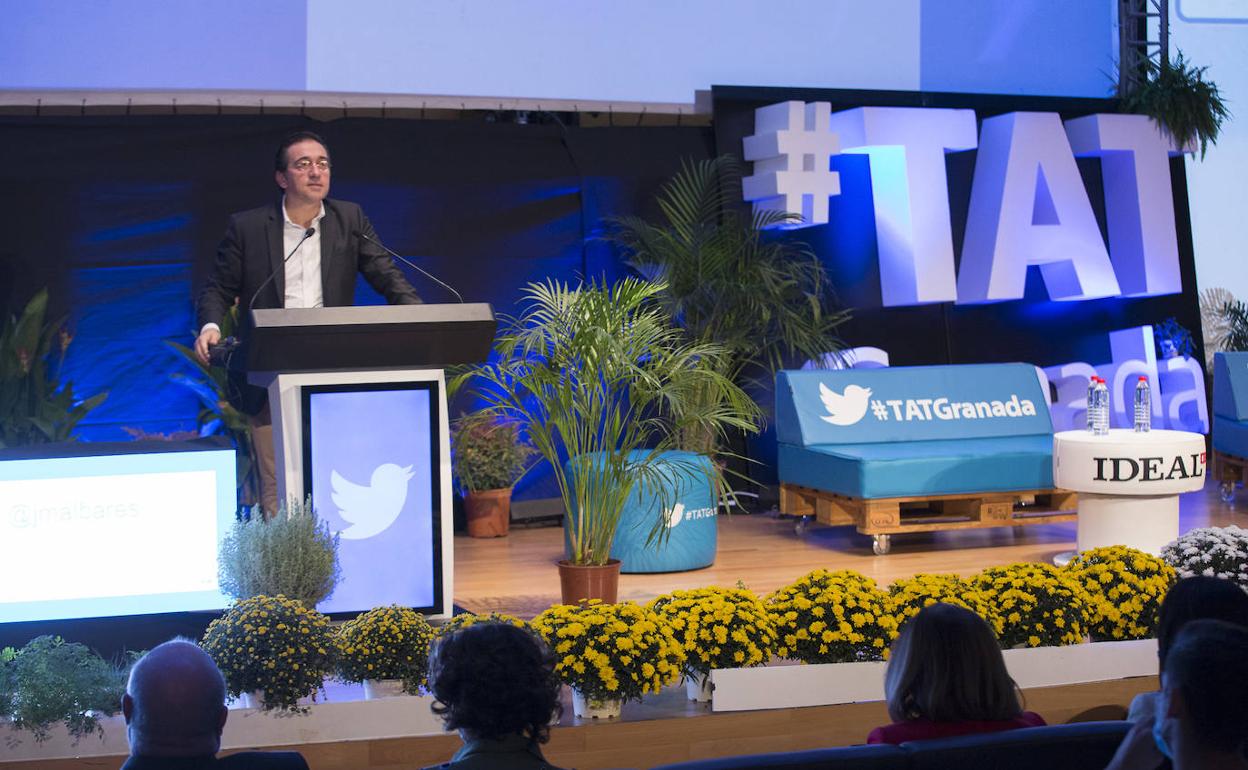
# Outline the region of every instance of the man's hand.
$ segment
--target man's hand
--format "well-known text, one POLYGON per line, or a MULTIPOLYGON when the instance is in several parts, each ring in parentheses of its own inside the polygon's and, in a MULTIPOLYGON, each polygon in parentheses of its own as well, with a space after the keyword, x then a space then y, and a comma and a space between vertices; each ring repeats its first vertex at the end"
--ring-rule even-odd
POLYGON ((1158 750, 1152 734, 1152 720, 1135 723, 1122 742, 1106 770, 1145 770, 1159 767, 1165 759, 1158 750))
POLYGON ((218 344, 221 339, 220 329, 210 328, 201 332, 195 343, 195 352, 196 356, 201 363, 206 366, 209 364, 209 346, 218 344))

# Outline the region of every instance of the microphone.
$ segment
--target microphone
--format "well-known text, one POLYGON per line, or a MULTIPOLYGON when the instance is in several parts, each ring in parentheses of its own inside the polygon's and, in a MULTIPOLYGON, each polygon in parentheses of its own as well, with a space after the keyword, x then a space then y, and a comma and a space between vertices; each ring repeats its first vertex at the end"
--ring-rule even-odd
POLYGON ((352 231, 352 235, 367 241, 377 246, 406 265, 417 271, 454 294, 460 303, 464 303, 464 299, 457 290, 431 274, 405 257, 392 250, 374 238, 357 229, 352 231))
MULTIPOLYGON (((233 336, 222 339, 217 345, 209 345, 209 358, 210 364, 229 367, 233 354, 239 347, 241 343, 237 337, 233 336)), ((277 272, 272 270, 269 275, 255 291, 248 305, 248 313, 250 314, 261 291, 272 281, 276 278, 277 272)), ((315 228, 309 227, 304 232, 298 243, 283 260, 283 267, 306 240, 313 236, 316 232, 315 228)))
MULTIPOLYGON (((282 265, 284 266, 305 241, 314 235, 317 230, 313 227, 309 227, 305 231, 297 244, 284 259, 282 265)), ((253 309, 258 296, 267 285, 277 277, 277 271, 271 271, 270 274, 254 293, 248 306, 249 314, 253 309)))

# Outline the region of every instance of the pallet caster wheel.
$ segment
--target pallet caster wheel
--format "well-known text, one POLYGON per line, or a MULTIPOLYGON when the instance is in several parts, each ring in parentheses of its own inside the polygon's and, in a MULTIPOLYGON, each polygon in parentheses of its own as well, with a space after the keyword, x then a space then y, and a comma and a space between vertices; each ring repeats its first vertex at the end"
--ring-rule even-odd
POLYGON ((805 536, 809 528, 810 516, 804 515, 799 517, 794 526, 795 534, 800 537, 805 536))
POLYGON ((1234 501, 1237 483, 1229 481, 1220 483, 1220 497, 1223 503, 1232 504, 1234 501))
POLYGON ((881 556, 888 554, 891 549, 891 538, 888 534, 874 535, 872 548, 874 555, 881 556))

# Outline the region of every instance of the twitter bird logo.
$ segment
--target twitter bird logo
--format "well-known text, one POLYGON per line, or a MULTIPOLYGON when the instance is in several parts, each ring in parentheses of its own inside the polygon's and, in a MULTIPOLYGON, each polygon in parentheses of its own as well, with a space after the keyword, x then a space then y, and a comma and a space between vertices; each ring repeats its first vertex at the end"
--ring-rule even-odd
POLYGON ((677 502, 672 509, 664 511, 664 520, 666 525, 669 529, 678 525, 684 517, 685 509, 684 504, 677 502))
POLYGON ((846 426, 856 424, 865 416, 869 403, 869 398, 872 393, 871 389, 855 385, 849 385, 845 387, 842 394, 838 394, 820 382, 820 396, 828 415, 820 418, 833 425, 846 426))
POLYGON ((412 466, 403 467, 390 463, 379 465, 372 473, 369 487, 346 481, 335 469, 331 474, 332 499, 340 514, 350 525, 339 533, 343 539, 366 539, 381 533, 392 525, 404 506, 408 492, 408 483, 413 477, 412 466))

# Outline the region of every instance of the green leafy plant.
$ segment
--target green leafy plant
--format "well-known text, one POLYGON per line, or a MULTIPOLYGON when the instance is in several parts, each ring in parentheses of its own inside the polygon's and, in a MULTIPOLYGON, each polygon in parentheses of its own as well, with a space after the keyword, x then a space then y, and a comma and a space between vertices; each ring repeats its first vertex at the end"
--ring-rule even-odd
POLYGON ((294 499, 280 506, 277 515, 267 520, 253 512, 253 516, 236 521, 231 531, 222 542, 219 555, 219 583, 222 591, 233 598, 242 600, 261 595, 270 596, 282 595, 301 602, 310 609, 332 594, 341 577, 338 555, 339 536, 329 530, 328 524, 318 519, 308 498, 303 504, 294 499))
POLYGON ((1215 144, 1224 121, 1230 114, 1216 84, 1206 78, 1207 67, 1198 67, 1189 63, 1180 50, 1173 62, 1158 63, 1152 60, 1146 60, 1144 76, 1135 90, 1125 96, 1121 104, 1124 111, 1148 115, 1174 139, 1176 145, 1182 149, 1198 139, 1203 160, 1209 144, 1215 144))
MULTIPOLYGON (((248 429, 247 416, 228 402, 229 382, 228 372, 223 366, 203 365, 190 347, 173 341, 166 341, 167 345, 184 359, 198 376, 193 376, 183 372, 174 372, 169 375, 172 380, 189 389, 200 400, 200 409, 197 416, 199 435, 226 435, 236 447, 236 473, 241 503, 258 501, 258 485, 256 451, 248 429)), ((220 324, 223 337, 233 336, 238 325, 238 308, 236 304, 230 308, 220 324)))
POLYGON ((7 673, 9 708, 15 728, 32 732, 37 742, 47 740, 52 725, 62 722, 75 741, 100 730, 99 717, 117 712, 125 685, 125 673, 106 662, 84 645, 66 642, 58 636, 39 636, 16 652, 6 652, 4 669, 7 673))
POLYGON ((1248 351, 1248 305, 1238 300, 1226 289, 1219 287, 1211 287, 1200 292, 1199 301, 1202 329, 1205 342, 1206 364, 1210 369, 1213 364, 1213 359, 1216 352, 1248 351))
MULTIPOLYGON (((593 283, 573 288, 555 281, 531 284, 524 290, 525 312, 508 323, 496 338, 497 361, 470 368, 456 379, 473 378, 484 416, 522 425, 537 451, 551 466, 567 512, 572 561, 579 565, 605 565, 623 509, 635 484, 660 496, 660 511, 671 505, 664 482, 672 471, 662 455, 677 446, 682 431, 694 427, 719 437, 726 429, 756 430, 758 407, 723 372, 724 349, 716 344, 687 340, 658 302, 666 285, 628 277, 609 287, 593 283)), ((649 539, 660 540, 668 529, 657 514, 649 539)))
POLYGON ((473 414, 456 421, 451 438, 455 476, 465 491, 470 492, 509 488, 524 474, 529 460, 537 452, 534 448, 522 442, 517 425, 513 423, 499 423, 473 414))
POLYGON ((77 424, 108 397, 106 391, 81 401, 76 397, 71 383, 60 381, 60 370, 73 337, 63 326, 65 319, 46 320, 48 294, 46 289, 39 292, 27 303, 20 317, 9 316, 0 330, 0 448, 69 441, 77 424))
MULTIPOLYGON (((742 171, 737 161, 729 155, 686 165, 662 189, 657 199, 663 220, 656 224, 634 216, 610 219, 609 239, 624 249, 629 264, 645 278, 661 281, 664 289, 657 298, 693 342, 722 346, 724 354, 715 360, 720 375, 747 387, 752 374, 766 374, 769 381, 776 371, 797 361, 819 360, 844 348, 836 330, 849 318, 849 311, 835 309, 833 291, 821 261, 809 246, 765 231, 801 220, 797 215, 763 210, 746 215, 739 210, 742 171)), ((693 425, 682 441, 684 449, 708 453, 718 449, 714 435, 693 425)), ((710 389, 695 396, 712 402, 722 394, 710 389)))
POLYGON ((16 657, 17 650, 12 647, 0 648, 0 718, 6 718, 12 713, 14 693, 14 672, 10 665, 16 657))

